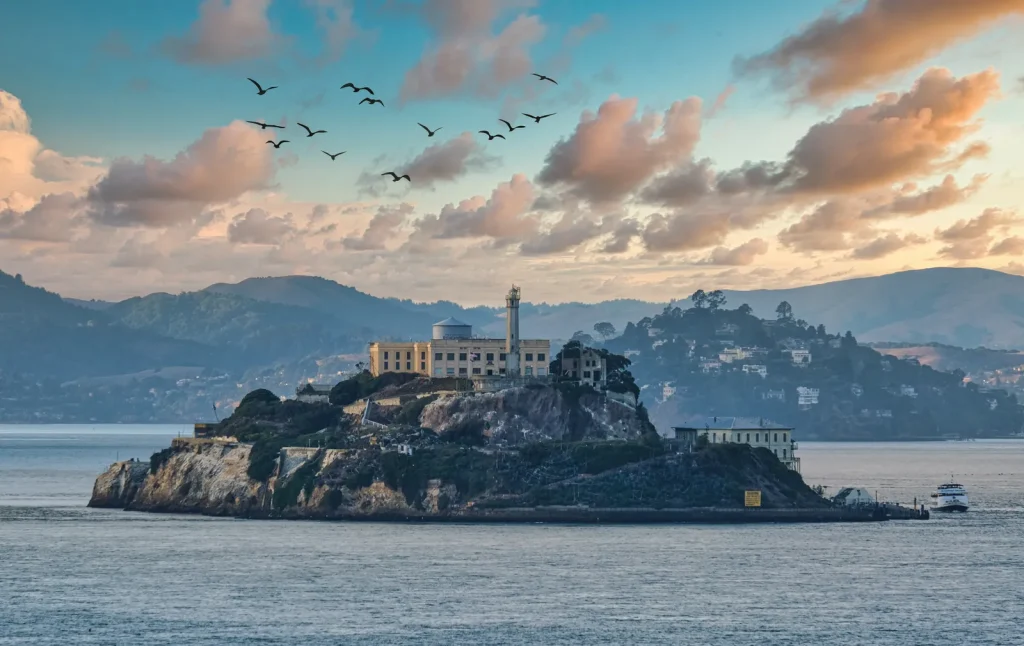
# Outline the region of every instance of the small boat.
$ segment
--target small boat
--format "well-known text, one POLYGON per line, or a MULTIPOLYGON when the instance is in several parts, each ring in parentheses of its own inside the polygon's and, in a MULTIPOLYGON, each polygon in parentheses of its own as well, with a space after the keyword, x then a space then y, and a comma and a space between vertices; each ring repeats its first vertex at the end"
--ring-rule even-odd
POLYGON ((966 489, 960 484, 953 483, 951 478, 951 482, 939 486, 935 492, 931 494, 931 510, 937 512, 966 512, 969 507, 969 503, 966 489))

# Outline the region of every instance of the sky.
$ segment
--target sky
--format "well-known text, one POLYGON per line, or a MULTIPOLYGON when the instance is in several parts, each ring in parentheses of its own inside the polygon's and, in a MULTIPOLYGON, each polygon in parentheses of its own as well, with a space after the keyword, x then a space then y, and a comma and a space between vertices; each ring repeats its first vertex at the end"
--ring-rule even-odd
POLYGON ((525 301, 549 303, 634 298, 666 303, 696 290, 782 288, 933 266, 977 266, 1024 275, 1024 43, 1024 0, 720 0, 716 2, 569 0, 212 0, 168 2, 37 0, 6 6, 0 50, 0 269, 69 297, 114 300, 156 292, 175 293, 254 276, 319 275, 379 296, 499 305, 510 282, 521 285, 525 301), (369 94, 340 88, 347 82, 370 87, 383 105, 359 104, 369 94), (308 138, 298 123, 328 131, 308 138), (274 89, 261 96, 247 78, 274 89), (409 181, 392 182, 387 173, 409 174, 409 181), (247 120, 285 126, 262 130, 247 120), (522 114, 553 115, 536 122, 522 114))

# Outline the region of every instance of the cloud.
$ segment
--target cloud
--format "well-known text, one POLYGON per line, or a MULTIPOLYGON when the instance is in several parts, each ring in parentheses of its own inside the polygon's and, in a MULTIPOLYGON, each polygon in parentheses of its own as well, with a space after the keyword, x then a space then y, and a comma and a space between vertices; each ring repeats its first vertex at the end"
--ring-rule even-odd
POLYGON ((1013 225, 1018 224, 1020 220, 1015 213, 995 208, 990 208, 983 211, 981 215, 969 220, 962 219, 946 229, 936 229, 936 239, 948 243, 939 252, 940 256, 959 259, 973 259, 985 256, 993 239, 993 233, 1005 230, 1013 225))
POLYGON ((199 7, 199 16, 185 35, 167 37, 162 44, 163 51, 172 58, 181 63, 199 65, 214 65, 266 58, 282 44, 282 38, 273 31, 267 13, 271 0, 203 0, 199 7))
POLYGON ((446 204, 437 215, 426 216, 417 222, 418 230, 435 239, 487 237, 493 238, 500 245, 519 240, 537 232, 539 228, 539 219, 527 215, 535 200, 534 187, 525 175, 516 174, 509 181, 498 185, 493 191, 489 199, 478 196, 461 201, 458 205, 446 204))
POLYGON ((777 89, 793 93, 794 100, 829 101, 855 91, 870 88, 918 65, 956 43, 972 36, 1004 17, 1014 14, 1024 14, 1024 0, 867 0, 859 10, 844 16, 833 8, 796 34, 787 38, 770 50, 750 58, 736 60, 733 67, 742 76, 766 74, 777 89))
POLYGON ((916 194, 905 194, 897 196, 889 203, 864 213, 865 218, 885 217, 895 215, 918 215, 942 209, 962 202, 977 192, 987 180, 989 176, 980 174, 974 176, 970 184, 960 188, 952 175, 947 175, 941 183, 916 194))
MULTIPOLYGON (((391 186, 381 182, 391 182, 391 178, 382 178, 379 173, 395 168, 399 175, 408 174, 410 178, 409 183, 415 188, 428 188, 439 182, 451 182, 467 175, 472 171, 482 171, 491 169, 499 162, 498 158, 487 154, 471 133, 463 132, 459 136, 440 143, 429 146, 413 159, 386 169, 363 171, 357 181, 363 193, 380 196, 391 186)), ((378 166, 384 163, 386 159, 378 158, 373 163, 378 166)))
POLYGON ((708 110, 705 118, 710 119, 714 117, 724 109, 728 100, 736 90, 735 86, 729 83, 725 88, 716 98, 710 109, 708 110))
POLYGON ((834 193, 853 192, 957 168, 970 158, 984 155, 988 151, 985 144, 977 143, 957 152, 953 147, 979 128, 973 118, 985 104, 999 93, 999 78, 996 72, 988 70, 956 79, 947 69, 933 68, 925 72, 908 92, 882 94, 874 103, 844 110, 836 119, 816 124, 799 140, 789 154, 783 173, 788 189, 795 192, 834 193))
POLYGON ((616 215, 609 215, 598 221, 593 218, 592 214, 569 210, 563 213, 561 218, 545 231, 539 232, 524 240, 520 247, 520 253, 529 256, 539 256, 565 252, 604 234, 616 232, 622 217, 616 215))
POLYGON ((34 206, 26 212, 17 212, 11 209, 0 210, 0 238, 40 242, 68 242, 74 239, 76 230, 81 222, 77 213, 81 199, 71 193, 47 194, 34 206))
POLYGON ((407 71, 400 92, 400 100, 404 102, 466 93, 492 99, 508 84, 529 74, 532 68, 530 49, 543 38, 547 28, 537 15, 522 13, 496 34, 492 26, 506 11, 531 7, 535 2, 519 0, 426 0, 420 9, 420 16, 434 35, 434 39, 415 66, 407 71))
POLYGON ((597 113, 585 112, 572 135, 560 141, 548 152, 545 163, 536 180, 541 186, 565 188, 580 198, 594 202, 607 202, 621 199, 642 186, 654 175, 689 157, 700 137, 701 103, 697 98, 674 102, 662 117, 654 113, 646 113, 637 118, 637 100, 613 96, 602 104, 597 113))
POLYGON ((733 228, 733 223, 727 211, 705 215, 683 212, 672 215, 657 213, 650 217, 640 235, 646 249, 653 252, 684 251, 697 250, 721 244, 733 228))
POLYGON ((909 234, 902 236, 895 233, 890 233, 873 240, 867 244, 853 250, 851 258, 862 260, 870 260, 882 258, 907 247, 928 242, 925 238, 915 234, 909 234))
POLYGON ((769 247, 767 242, 760 238, 755 238, 734 248, 718 247, 713 250, 710 255, 698 264, 735 266, 744 266, 753 264, 757 256, 767 253, 769 247))
POLYGON ((989 251, 989 255, 1019 255, 1024 254, 1024 238, 1017 236, 1011 236, 1000 241, 993 246, 989 251))
POLYGON ((704 159, 697 162, 683 164, 672 172, 657 178, 645 189, 641 197, 645 202, 671 207, 679 207, 689 205, 709 195, 713 192, 716 179, 716 174, 712 167, 711 159, 704 159))
POLYGON ((317 59, 318 64, 327 64, 335 62, 342 57, 349 43, 365 34, 354 21, 354 12, 352 0, 305 0, 306 5, 312 9, 315 15, 316 25, 322 37, 324 45, 323 51, 317 59))
POLYGON ((342 239, 342 245, 346 248, 352 250, 383 250, 399 228, 414 211, 414 206, 408 202, 392 206, 380 206, 364 231, 360 236, 350 236, 342 239))
POLYGON ((137 161, 125 158, 114 160, 105 176, 89 190, 90 217, 107 225, 163 227, 195 219, 204 208, 238 198, 246 192, 266 188, 274 173, 273 157, 261 133, 238 120, 225 127, 210 129, 171 161, 165 161, 149 157, 137 161))
POLYGON ((296 228, 290 213, 283 216, 272 216, 262 209, 255 208, 236 216, 228 226, 228 238, 232 243, 269 245, 280 243, 284 238, 296 232, 296 228))

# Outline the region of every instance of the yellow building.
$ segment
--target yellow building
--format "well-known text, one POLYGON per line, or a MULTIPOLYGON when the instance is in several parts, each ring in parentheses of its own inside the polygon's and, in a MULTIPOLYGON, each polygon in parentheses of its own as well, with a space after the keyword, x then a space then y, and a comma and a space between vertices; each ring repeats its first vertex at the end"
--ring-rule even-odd
POLYGON ((384 372, 412 372, 432 377, 535 376, 548 376, 548 367, 551 360, 549 340, 524 340, 519 338, 519 315, 520 289, 514 285, 506 297, 507 338, 475 338, 472 333, 472 327, 453 318, 446 319, 433 325, 432 340, 416 342, 380 341, 369 345, 370 371, 375 377, 384 372))

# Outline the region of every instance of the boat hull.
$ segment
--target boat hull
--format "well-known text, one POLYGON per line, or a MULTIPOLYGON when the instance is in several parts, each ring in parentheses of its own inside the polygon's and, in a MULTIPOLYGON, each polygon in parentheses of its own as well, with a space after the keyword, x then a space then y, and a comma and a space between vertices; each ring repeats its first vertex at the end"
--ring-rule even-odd
POLYGON ((931 511, 948 513, 965 512, 968 510, 969 506, 967 504, 957 503, 939 506, 937 505, 932 506, 931 511))

